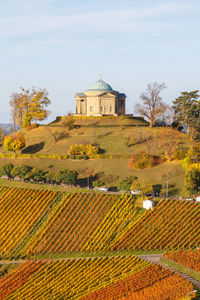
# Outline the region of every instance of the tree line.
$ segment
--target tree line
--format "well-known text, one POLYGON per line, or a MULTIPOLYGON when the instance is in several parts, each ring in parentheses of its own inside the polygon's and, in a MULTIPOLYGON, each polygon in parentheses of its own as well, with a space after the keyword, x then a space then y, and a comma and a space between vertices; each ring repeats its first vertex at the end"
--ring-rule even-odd
POLYGON ((156 82, 148 85, 146 91, 140 95, 140 102, 135 105, 135 111, 141 115, 147 118, 149 122, 149 126, 152 127, 157 124, 158 125, 162 125, 169 124, 175 127, 181 128, 186 127, 188 133, 196 139, 200 139, 200 97, 199 90, 196 90, 188 92, 187 91, 181 92, 181 95, 174 100, 172 107, 166 104, 163 100, 161 96, 161 91, 167 87, 164 83, 160 84, 156 82))
MULTIPOLYGON (((181 92, 180 96, 175 99, 172 106, 165 103, 162 98, 161 93, 166 87, 165 83, 154 82, 148 84, 145 92, 140 95, 140 101, 135 105, 134 110, 149 121, 149 126, 152 127, 157 124, 160 125, 171 124, 176 127, 187 126, 188 133, 195 135, 200 135, 200 97, 199 90, 181 92)), ((37 89, 34 87, 31 89, 20 88, 20 92, 13 93, 10 98, 11 114, 15 130, 29 126, 35 121, 40 121, 44 120, 49 116, 50 112, 47 108, 51 103, 46 89, 37 89)))

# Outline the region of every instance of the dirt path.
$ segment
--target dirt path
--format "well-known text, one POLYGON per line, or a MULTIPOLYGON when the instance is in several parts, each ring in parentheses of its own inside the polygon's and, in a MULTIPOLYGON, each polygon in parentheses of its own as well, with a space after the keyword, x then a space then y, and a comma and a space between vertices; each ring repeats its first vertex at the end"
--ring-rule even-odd
MULTIPOLYGON (((157 264, 162 266, 163 267, 167 268, 172 271, 179 274, 183 277, 189 281, 194 285, 200 289, 200 281, 197 280, 188 275, 177 270, 173 268, 162 263, 160 260, 164 256, 161 254, 149 254, 147 255, 138 255, 138 257, 149 262, 157 264)), ((6 261, 0 261, 0 265, 11 264, 19 264, 25 262, 29 260, 13 260, 9 261, 5 260, 6 261)), ((78 257, 73 257, 75 258, 60 258, 48 259, 51 260, 69 260, 78 259, 78 257)), ((96 257, 83 257, 85 259, 94 258, 96 257)), ((99 258, 101 258, 100 256, 99 258)))
POLYGON ((192 284, 200 289, 200 281, 197 280, 190 276, 175 269, 162 263, 160 260, 164 256, 161 254, 151 254, 147 255, 138 255, 140 258, 148 261, 162 266, 169 269, 170 270, 181 275, 183 277, 192 283, 192 284))

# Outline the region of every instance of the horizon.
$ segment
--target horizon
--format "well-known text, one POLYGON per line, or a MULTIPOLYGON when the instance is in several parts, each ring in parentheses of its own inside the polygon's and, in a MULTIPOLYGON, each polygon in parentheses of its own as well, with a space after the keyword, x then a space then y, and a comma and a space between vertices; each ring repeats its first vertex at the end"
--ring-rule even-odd
POLYGON ((146 90, 147 84, 152 82, 165 83, 168 87, 160 94, 168 105, 184 91, 198 90, 200 73, 199 52, 200 48, 199 33, 200 22, 199 18, 200 4, 197 0, 170 1, 146 0, 140 1, 120 0, 116 3, 112 0, 108 2, 104 0, 98 2, 89 0, 83 3, 79 0, 73 2, 60 0, 27 1, 23 0, 2 0, 0 11, 1 21, 0 37, 1 41, 1 58, 2 62, 1 75, 1 102, 0 123, 11 123, 9 101, 10 95, 14 92, 19 92, 19 87, 30 88, 34 86, 38 88, 46 88, 49 92, 49 97, 52 103, 49 108, 52 112, 50 116, 45 122, 49 122, 61 115, 65 115, 69 112, 75 112, 75 94, 88 89, 92 84, 98 80, 101 73, 104 81, 111 85, 113 89, 125 93, 127 97, 126 113, 133 113, 133 107, 140 98, 140 94, 146 90))

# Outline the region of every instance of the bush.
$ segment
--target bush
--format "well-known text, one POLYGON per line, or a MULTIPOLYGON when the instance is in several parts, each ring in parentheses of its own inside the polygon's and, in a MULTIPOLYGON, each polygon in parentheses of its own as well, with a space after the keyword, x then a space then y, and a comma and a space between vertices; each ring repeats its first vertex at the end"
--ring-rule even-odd
POLYGON ((23 149, 25 146, 25 139, 23 135, 19 133, 15 133, 17 134, 12 134, 5 137, 4 140, 4 148, 8 151, 14 151, 23 149))
POLYGON ((54 184, 56 180, 55 179, 55 174, 51 172, 47 172, 49 173, 46 173, 45 178, 47 183, 52 184, 54 184))
POLYGON ((75 171, 70 170, 66 169, 68 170, 62 170, 56 173, 55 176, 55 182, 58 183, 63 183, 71 185, 76 185, 78 180, 78 173, 75 171))
POLYGON ((0 170, 0 176, 9 176, 7 177, 12 178, 11 173, 14 167, 13 164, 9 163, 10 164, 7 164, 1 167, 0 170))
POLYGON ((96 146, 94 146, 90 144, 85 145, 79 144, 75 144, 77 145, 71 145, 70 148, 69 152, 67 153, 71 156, 69 157, 74 156, 93 156, 99 153, 99 148, 96 146))
POLYGON ((75 121, 72 117, 68 117, 64 120, 63 121, 63 126, 69 130, 70 130, 74 129, 75 125, 74 126, 75 121))
POLYGON ((11 174, 11 175, 14 179, 14 177, 19 177, 21 179, 25 179, 27 173, 29 173, 31 171, 32 167, 26 165, 22 165, 17 167, 16 167, 12 169, 11 174))
POLYGON ((181 146, 177 146, 175 150, 175 159, 182 160, 187 156, 188 149, 184 147, 181 146))
POLYGON ((46 172, 42 170, 37 168, 33 168, 30 172, 26 173, 26 176, 25 174, 24 179, 30 180, 31 179, 36 182, 45 182, 46 176, 46 172))
POLYGON ((105 185, 105 182, 102 180, 98 179, 92 182, 93 187, 100 187, 105 185))
POLYGON ((138 179, 137 178, 136 176, 129 176, 131 177, 127 177, 119 183, 118 188, 120 190, 125 191, 129 191, 131 190, 131 186, 134 180, 138 179))
POLYGON ((200 186, 200 170, 193 168, 188 170, 187 169, 185 176, 185 181, 184 179, 185 187, 186 191, 190 194, 194 194, 198 192, 199 192, 200 186))
POLYGON ((34 123, 26 127, 26 130, 29 131, 38 127, 38 124, 36 123, 34 123))
POLYGON ((142 151, 135 154, 132 154, 128 164, 130 168, 137 169, 142 169, 152 167, 162 162, 162 160, 158 157, 154 155, 149 155, 145 152, 142 151))

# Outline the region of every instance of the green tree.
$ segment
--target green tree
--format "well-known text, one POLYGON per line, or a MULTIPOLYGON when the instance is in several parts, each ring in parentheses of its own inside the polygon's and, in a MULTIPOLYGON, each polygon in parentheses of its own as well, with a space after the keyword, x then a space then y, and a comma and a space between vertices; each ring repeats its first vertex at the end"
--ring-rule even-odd
POLYGON ((45 175, 46 179, 46 182, 50 184, 54 184, 55 182, 55 174, 53 172, 50 172, 46 173, 46 177, 45 175))
POLYGON ((14 179, 14 177, 19 177, 20 179, 24 179, 26 178, 26 174, 30 172, 31 172, 32 168, 32 167, 25 165, 20 165, 22 166, 18 166, 14 168, 13 169, 11 173, 11 175, 14 179))
POLYGON ((187 169, 185 176, 185 181, 184 179, 185 187, 186 191, 190 194, 194 194, 198 192, 199 192, 200 188, 200 170, 193 168, 188 170, 187 169))
POLYGON ((68 170, 62 170, 58 172, 55 175, 55 179, 56 183, 62 183, 76 185, 78 180, 78 173, 76 171, 68 170))
POLYGON ((173 101, 173 107, 175 114, 175 122, 177 122, 180 126, 187 125, 188 129, 188 133, 192 135, 195 134, 195 135, 199 133, 200 131, 200 99, 199 90, 194 90, 196 91, 186 92, 181 92, 181 95, 173 101))
POLYGON ((3 176, 9 176, 7 177, 12 178, 11 173, 14 167, 13 164, 9 163, 10 164, 7 164, 1 167, 0 170, 0 175, 3 176))
POLYGON ((38 168, 33 168, 29 173, 28 171, 24 177, 25 179, 29 179, 29 180, 31 179, 36 182, 45 182, 46 176, 46 172, 38 168))
POLYGON ((131 189, 131 188, 133 181, 137 179, 137 177, 135 176, 129 176, 131 177, 127 177, 120 182, 118 186, 119 190, 126 191, 130 191, 131 189))

